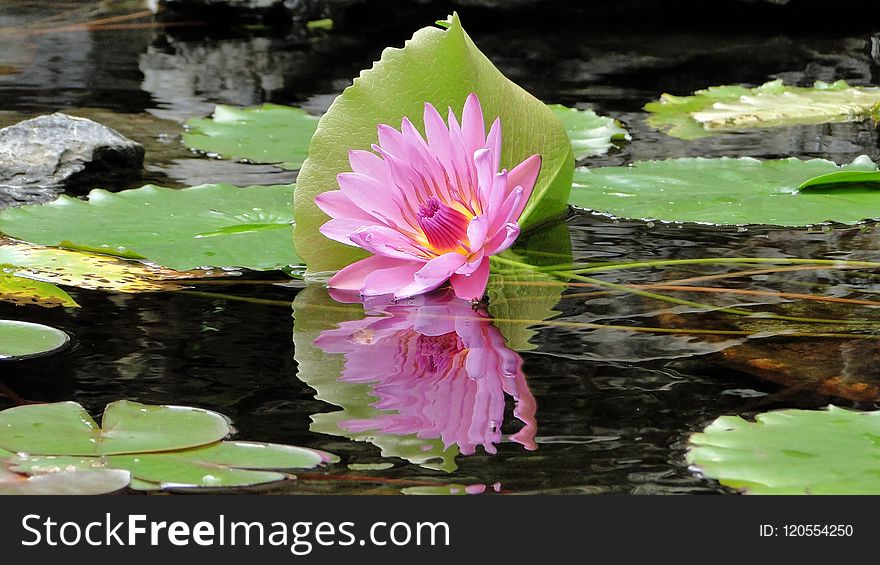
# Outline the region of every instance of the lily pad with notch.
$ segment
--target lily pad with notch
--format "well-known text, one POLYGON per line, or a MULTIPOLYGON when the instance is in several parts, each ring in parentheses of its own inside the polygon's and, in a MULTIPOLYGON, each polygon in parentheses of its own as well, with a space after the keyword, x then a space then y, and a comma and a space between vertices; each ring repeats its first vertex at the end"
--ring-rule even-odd
POLYGON ((717 479, 724 485, 753 494, 880 494, 880 476, 877 472, 877 460, 880 455, 880 411, 862 412, 831 406, 824 410, 778 410, 757 415, 754 422, 735 416, 721 416, 700 433, 692 434, 686 461, 707 477, 717 479))
POLYGON ((115 401, 106 406, 100 428, 79 403, 71 402, 17 406, 0 412, 0 448, 29 454, 91 456, 174 450, 213 443, 230 434, 229 422, 220 414, 207 410, 178 406, 152 406, 129 401, 115 401))
POLYGON ((761 160, 750 158, 687 158, 637 162, 628 167, 577 168, 571 199, 573 205, 622 218, 727 225, 757 224, 791 226, 807 226, 831 221, 848 224, 880 218, 880 192, 872 190, 838 190, 820 191, 810 188, 816 179, 829 178, 829 174, 858 175, 845 177, 836 176, 838 184, 849 179, 862 179, 865 173, 877 174, 877 165, 864 155, 849 164, 841 165, 822 159, 801 160, 794 158, 771 160, 761 160))
POLYGON ((147 259, 165 267, 181 271, 203 267, 239 267, 257 270, 271 270, 302 263, 291 245, 293 185, 239 187, 223 183, 180 189, 165 188, 151 185, 115 193, 94 189, 85 201, 63 196, 50 203, 6 209, 0 212, 0 232, 30 242, 133 258, 147 259))

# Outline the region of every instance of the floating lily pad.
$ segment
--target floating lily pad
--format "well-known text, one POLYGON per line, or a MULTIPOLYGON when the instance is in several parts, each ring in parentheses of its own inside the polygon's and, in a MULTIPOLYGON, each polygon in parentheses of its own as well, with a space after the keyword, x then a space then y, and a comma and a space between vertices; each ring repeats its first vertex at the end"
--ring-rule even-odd
POLYGON ((851 87, 844 81, 840 80, 830 84, 818 80, 812 88, 786 86, 778 79, 754 88, 735 86, 718 86, 700 90, 689 96, 662 95, 660 101, 648 103, 644 108, 651 113, 647 120, 650 125, 665 130, 671 135, 684 139, 695 139, 722 132, 787 125, 858 121, 871 117, 880 118, 880 87, 851 87))
POLYGON ((18 305, 29 305, 34 304, 46 307, 62 306, 67 307, 79 307, 72 297, 64 291, 53 284, 31 280, 11 274, 0 273, 0 300, 18 305))
POLYGON ((867 219, 880 219, 880 192, 869 188, 825 191, 797 190, 805 183, 829 173, 846 172, 864 173, 877 171, 877 165, 863 155, 847 165, 839 166, 830 161, 818 159, 802 160, 793 158, 776 160, 687 158, 637 162, 628 167, 577 168, 571 198, 573 205, 624 218, 717 224, 764 224, 790 226, 805 226, 830 221, 851 224, 867 219))
POLYGON ((719 480, 722 484, 754 494, 880 494, 880 475, 877 464, 880 453, 880 411, 860 412, 829 406, 827 410, 782 410, 759 414, 753 423, 736 416, 725 416, 717 419, 702 432, 691 436, 687 461, 707 477, 719 480))
POLYGON ((45 306, 77 306, 75 301, 55 284, 86 289, 129 293, 177 290, 182 287, 172 281, 227 275, 223 272, 198 270, 177 271, 101 254, 40 246, 0 237, 0 299, 18 304, 39 304, 45 306))
POLYGON ((286 169, 298 169, 307 155, 309 144, 320 119, 298 108, 270 104, 255 107, 245 108, 217 105, 211 118, 199 118, 186 121, 188 131, 183 134, 183 142, 191 148, 225 158, 245 160, 256 163, 275 164, 286 169))
POLYGON ((70 338, 65 332, 48 326, 28 322, 9 320, 0 320, 0 360, 15 360, 51 354, 67 346, 70 338))
POLYGON ((309 469, 325 463, 338 461, 337 457, 328 453, 289 445, 263 443, 223 441, 197 448, 156 453, 141 453, 100 457, 40 456, 22 455, 11 458, 8 464, 12 470, 30 475, 63 471, 102 469, 119 469, 128 471, 136 482, 131 486, 138 490, 151 490, 163 488, 224 487, 253 485, 282 480, 289 476, 283 473, 267 471, 309 469))
POLYGON ((601 116, 590 110, 581 110, 556 104, 548 106, 560 120, 563 124, 570 139, 573 148, 575 159, 580 160, 587 157, 605 154, 613 146, 615 141, 631 140, 631 137, 618 121, 608 117, 601 116))
POLYGON ((300 263, 290 241, 292 218, 291 206, 293 190, 292 185, 237 187, 221 183, 176 190, 149 185, 141 188, 112 193, 102 190, 93 190, 86 201, 63 196, 47 204, 11 208, 0 212, 0 232, 37 244, 54 245, 127 257, 145 258, 171 269, 186 270, 204 266, 221 267, 241 267, 259 270, 275 269, 300 263))
POLYGON ((333 103, 321 119, 299 176, 295 202, 296 229, 294 234, 296 246, 311 272, 336 270, 366 256, 364 251, 329 240, 317 230, 329 218, 315 206, 315 195, 337 188, 336 175, 349 169, 348 151, 352 149, 369 149, 377 140, 377 125, 385 123, 398 128, 403 117, 409 117, 417 128, 423 129, 422 119, 425 103, 429 102, 442 111, 450 106, 459 117, 467 96, 472 92, 478 95, 487 123, 500 117, 503 136, 501 166, 509 169, 535 153, 542 155, 542 168, 530 201, 523 214, 522 225, 525 229, 565 212, 574 160, 570 142, 561 123, 545 105, 503 76, 477 48, 454 15, 447 29, 429 27, 418 30, 402 49, 386 48, 380 61, 360 75, 333 103))
POLYGON ((100 428, 79 403, 69 402, 19 406, 0 412, 0 447, 10 451, 35 454, 91 456, 173 450, 214 443, 229 434, 230 430, 227 420, 221 414, 201 409, 176 406, 151 406, 129 401, 116 401, 106 407, 100 428))
POLYGON ((313 450, 287 445, 240 442, 221 442, 213 445, 187 450, 163 453, 110 456, 106 458, 108 467, 127 469, 140 480, 158 484, 164 488, 247 486, 282 480, 289 476, 272 470, 311 469, 323 463, 338 460, 335 456, 313 450))
POLYGON ((96 495, 113 493, 124 489, 129 484, 130 476, 127 471, 111 469, 88 471, 63 471, 42 475, 31 476, 21 475, 0 470, 0 495, 96 495))

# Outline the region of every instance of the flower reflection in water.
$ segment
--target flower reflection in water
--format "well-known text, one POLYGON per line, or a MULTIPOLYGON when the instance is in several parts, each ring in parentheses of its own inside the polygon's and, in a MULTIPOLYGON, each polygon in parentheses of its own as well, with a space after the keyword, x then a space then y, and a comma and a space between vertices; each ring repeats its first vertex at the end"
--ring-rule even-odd
MULTIPOLYGON (((368 315, 365 319, 341 322, 336 329, 324 330, 313 344, 326 352, 345 355, 345 364, 339 382, 370 384, 376 401, 371 405, 380 411, 367 418, 342 419, 338 426, 352 433, 372 431, 396 435, 414 434, 421 439, 440 439, 446 448, 457 446, 461 454, 470 455, 481 445, 488 453, 496 454, 496 444, 503 440, 502 428, 506 394, 515 401, 513 415, 525 425, 508 438, 529 450, 536 449, 535 400, 527 385, 520 356, 506 346, 504 337, 483 310, 474 309, 470 303, 456 298, 451 291, 421 296, 395 304, 384 297, 367 299, 364 306, 368 315)), ((339 301, 351 301, 357 297, 333 294, 339 301)))

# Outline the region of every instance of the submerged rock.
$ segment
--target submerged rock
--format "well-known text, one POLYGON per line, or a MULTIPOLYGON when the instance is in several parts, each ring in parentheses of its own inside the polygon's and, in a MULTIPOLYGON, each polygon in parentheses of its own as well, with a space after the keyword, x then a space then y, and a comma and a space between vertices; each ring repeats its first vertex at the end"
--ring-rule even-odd
POLYGON ((56 113, 23 121, 0 130, 0 206, 17 202, 31 202, 49 199, 64 188, 81 183, 97 175, 122 176, 142 169, 145 151, 142 145, 123 136, 114 130, 91 120, 56 113))

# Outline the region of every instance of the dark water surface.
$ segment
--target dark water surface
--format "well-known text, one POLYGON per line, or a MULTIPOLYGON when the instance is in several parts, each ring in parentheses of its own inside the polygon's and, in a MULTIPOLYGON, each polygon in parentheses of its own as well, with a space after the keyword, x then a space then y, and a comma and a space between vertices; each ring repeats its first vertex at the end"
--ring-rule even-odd
MULTIPOLYGON (((873 340, 821 339, 785 335, 759 339, 704 337, 561 325, 536 328, 530 351, 521 351, 522 371, 536 408, 534 423, 520 417, 525 395, 507 396, 502 421, 489 422, 502 432, 496 455, 477 445, 474 454, 448 458, 445 472, 434 458, 417 463, 389 453, 434 453, 412 434, 421 427, 418 418, 396 423, 405 433, 360 431, 348 420, 328 431, 342 397, 353 414, 376 400, 362 384, 338 381, 342 361, 314 363, 322 347, 301 345, 334 324, 313 318, 314 305, 331 304, 322 289, 270 284, 280 275, 244 276, 249 284, 203 285, 191 292, 131 295, 69 290, 83 308, 66 310, 0 305, 0 316, 55 325, 76 337, 75 347, 55 357, 0 366, 0 408, 24 399, 42 401, 77 400, 96 415, 106 403, 120 398, 206 407, 231 416, 242 439, 288 443, 329 450, 341 456, 342 462, 267 491, 397 493, 406 488, 453 485, 515 493, 682 493, 727 491, 689 471, 682 459, 687 436, 722 414, 749 414, 781 407, 820 407, 829 403, 871 409, 880 396, 873 388, 880 380, 880 351, 873 340), (512 438, 533 424, 535 451, 512 438)), ((70 29, 0 37, 0 121, 11 123, 36 114, 62 110, 93 117, 148 145, 144 175, 107 188, 132 188, 149 181, 178 186, 220 181, 242 184, 290 182, 296 175, 269 167, 209 160, 179 145, 180 120, 210 113, 215 103, 245 105, 269 102, 300 105, 318 114, 388 44, 398 45, 415 29, 445 15, 424 8, 418 21, 343 25, 331 33, 213 25, 104 30, 70 29)), ((880 35, 867 30, 729 32, 693 26, 628 26, 598 19, 566 18, 565 26, 506 17, 494 22, 475 11, 474 40, 505 74, 544 100, 592 108, 624 121, 634 140, 582 165, 620 165, 641 159, 687 156, 823 157, 842 163, 862 154, 880 160, 877 125, 870 123, 788 127, 681 142, 646 126, 641 106, 664 92, 683 94, 714 84, 758 84, 778 77, 799 85, 842 78, 855 85, 876 85, 880 79, 880 35)), ((666 226, 613 220, 583 213, 566 221, 576 262, 751 256, 874 260, 880 236, 869 227, 793 230, 666 226)), ((622 326, 746 329, 778 334, 779 328, 644 298, 571 287, 557 306, 555 321, 622 326)), ((745 290, 816 292, 844 298, 876 299, 876 281, 863 272, 802 271, 764 274, 721 282, 745 290)), ((51 26, 90 18, 144 9, 139 2, 105 3, 102 12, 88 2, 0 2, 0 27, 20 30, 52 15, 51 26)), ((724 305, 760 303, 759 310, 814 317, 871 317, 874 309, 818 303, 808 305, 769 296, 686 294, 686 298, 724 305)), ((717 266, 690 266, 674 270, 640 269, 604 275, 609 281, 644 284, 732 270, 717 266)), ((446 337, 405 333, 420 348, 415 361, 438 372, 446 337)), ((406 411, 421 401, 400 397, 400 384, 388 383, 385 400, 406 411)), ((451 422, 470 413, 463 398, 438 407, 451 422)), ((359 319, 360 306, 349 307, 334 322, 359 319)), ((378 362, 376 379, 386 379, 390 367, 378 362)))

